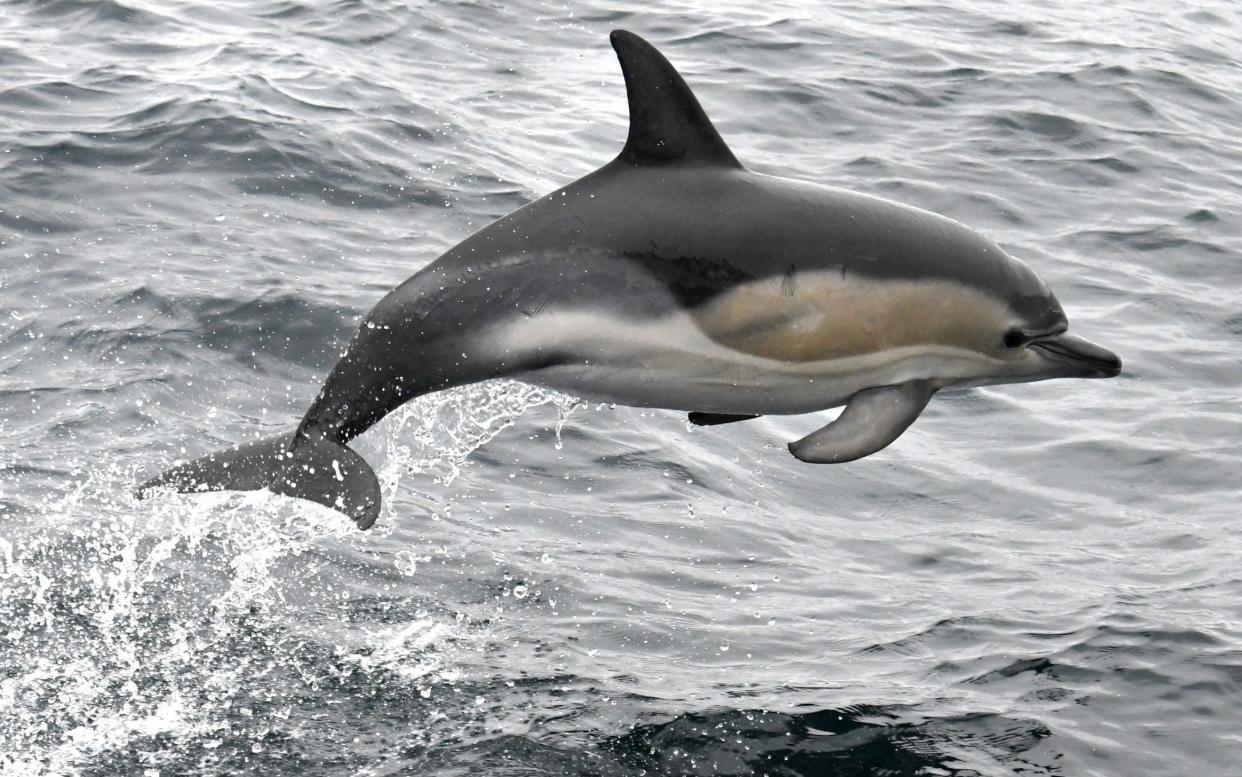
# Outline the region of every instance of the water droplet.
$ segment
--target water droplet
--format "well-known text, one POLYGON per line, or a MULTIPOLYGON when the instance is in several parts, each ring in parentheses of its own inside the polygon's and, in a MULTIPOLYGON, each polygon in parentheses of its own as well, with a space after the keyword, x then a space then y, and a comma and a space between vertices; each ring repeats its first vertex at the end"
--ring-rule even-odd
POLYGON ((394 559, 394 566, 401 575, 412 576, 416 573, 417 567, 417 556, 412 552, 407 550, 396 553, 394 559))
POLYGON ((552 556, 545 552, 540 556, 540 562, 544 564, 551 564, 553 560, 552 556))
POLYGON ((528 586, 521 584, 513 586, 513 596, 518 599, 525 599, 528 593, 528 586))

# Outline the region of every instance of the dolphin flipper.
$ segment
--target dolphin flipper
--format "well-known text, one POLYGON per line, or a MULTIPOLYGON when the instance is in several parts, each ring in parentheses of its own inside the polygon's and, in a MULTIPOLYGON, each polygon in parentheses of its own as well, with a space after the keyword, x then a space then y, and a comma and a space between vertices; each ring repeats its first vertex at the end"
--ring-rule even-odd
POLYGON ((693 411, 688 414, 688 419, 691 424, 698 426, 709 426, 726 424, 755 419, 760 417, 760 415, 754 414, 728 414, 710 413, 693 411))
POLYGON ((790 452, 797 458, 808 463, 841 463, 855 460, 879 451, 897 439, 921 413, 936 390, 926 381, 911 381, 906 383, 867 389, 854 394, 839 417, 822 428, 789 445, 790 452))
POLYGON ((370 466, 354 450, 328 439, 291 435, 281 435, 226 449, 172 468, 138 487, 134 495, 141 499, 152 489, 167 487, 180 492, 235 490, 240 491, 267 489, 279 494, 309 500, 345 513, 362 529, 368 529, 380 513, 381 497, 378 481, 370 466))

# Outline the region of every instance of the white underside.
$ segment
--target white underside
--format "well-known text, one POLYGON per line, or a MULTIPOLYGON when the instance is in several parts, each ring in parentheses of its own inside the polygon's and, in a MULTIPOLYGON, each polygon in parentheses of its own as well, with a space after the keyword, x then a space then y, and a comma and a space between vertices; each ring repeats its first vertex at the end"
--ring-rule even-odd
POLYGON ((540 353, 572 354, 569 363, 519 375, 524 380, 583 397, 629 405, 723 413, 798 414, 840 406, 861 389, 918 380, 933 380, 943 387, 991 382, 981 378, 996 370, 998 363, 974 351, 935 345, 908 346, 830 360, 798 362, 767 359, 722 346, 705 335, 691 316, 681 311, 657 319, 634 321, 587 311, 560 310, 498 326, 481 339, 493 359, 540 353))

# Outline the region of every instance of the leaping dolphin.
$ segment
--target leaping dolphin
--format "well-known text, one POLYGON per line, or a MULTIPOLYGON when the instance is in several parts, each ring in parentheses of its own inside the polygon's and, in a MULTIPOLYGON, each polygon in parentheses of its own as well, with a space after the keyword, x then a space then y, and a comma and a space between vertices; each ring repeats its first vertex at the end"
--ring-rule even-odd
POLYGON ((625 76, 630 116, 629 136, 619 156, 598 170, 501 218, 462 241, 380 300, 364 320, 296 430, 178 465, 139 487, 139 495, 161 485, 180 491, 267 489, 339 509, 365 529, 375 522, 382 504, 377 478, 347 443, 413 397, 491 378, 508 377, 621 404, 691 411, 691 421, 704 425, 846 406, 838 419, 788 446, 802 462, 840 463, 871 455, 896 440, 940 389, 1060 378, 1117 376, 1122 364, 1112 352, 1067 333, 1067 318, 1055 297, 1030 268, 956 221, 914 207, 839 189, 747 171, 730 151, 677 71, 653 46, 633 33, 615 30, 610 37, 625 76))

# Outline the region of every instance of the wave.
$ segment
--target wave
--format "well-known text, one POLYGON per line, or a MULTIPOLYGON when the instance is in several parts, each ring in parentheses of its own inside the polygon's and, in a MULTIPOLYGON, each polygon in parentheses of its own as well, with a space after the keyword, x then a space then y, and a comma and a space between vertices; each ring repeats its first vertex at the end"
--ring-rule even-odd
POLYGON ((1063 6, 1056 17, 1009 5, 839 6, 829 22, 804 7, 629 7, 281 0, 167 4, 144 0, 11 0, 0 11, 0 745, 0 772, 7 774, 600 774, 1228 774, 1235 771, 1239 658, 1236 513, 1238 343, 1236 186, 1237 58, 1226 13, 1063 6), (675 413, 613 410, 580 415, 573 399, 519 384, 487 384, 410 404, 354 443, 382 476, 389 513, 366 535, 332 512, 259 493, 131 500, 129 489, 154 467, 295 423, 368 304, 446 244, 615 154, 624 133, 625 92, 605 35, 612 26, 633 27, 667 48, 743 160, 757 169, 892 195, 972 223, 1021 255, 1034 258, 1084 334, 1115 344, 1129 364, 1121 381, 982 389, 943 398, 884 455, 844 468, 800 467, 778 444, 812 421, 776 418, 692 433, 675 413))
POLYGON ((11 6, 26 6, 24 10, 37 20, 46 23, 54 22, 70 28, 91 25, 115 25, 121 29, 138 27, 154 33, 156 28, 172 26, 172 19, 148 8, 113 0, 34 0, 27 2, 10 3, 11 6))

